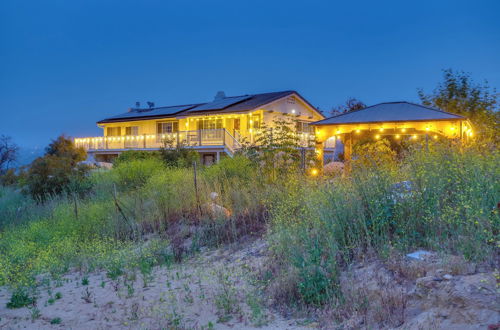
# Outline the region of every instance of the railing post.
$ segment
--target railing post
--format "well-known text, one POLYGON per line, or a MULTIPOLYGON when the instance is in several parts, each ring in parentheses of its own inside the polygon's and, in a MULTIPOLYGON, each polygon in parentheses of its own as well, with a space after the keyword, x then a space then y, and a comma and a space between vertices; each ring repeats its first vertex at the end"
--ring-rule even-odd
POLYGON ((202 130, 200 130, 202 129, 198 130, 198 134, 199 146, 202 146, 202 138, 201 133, 202 135, 202 130))
POLYGON ((180 141, 179 135, 179 131, 177 131, 177 142, 176 146, 178 149, 180 141))
POLYGON ((223 129, 223 146, 225 146, 226 145, 225 140, 226 133, 226 129, 223 129))

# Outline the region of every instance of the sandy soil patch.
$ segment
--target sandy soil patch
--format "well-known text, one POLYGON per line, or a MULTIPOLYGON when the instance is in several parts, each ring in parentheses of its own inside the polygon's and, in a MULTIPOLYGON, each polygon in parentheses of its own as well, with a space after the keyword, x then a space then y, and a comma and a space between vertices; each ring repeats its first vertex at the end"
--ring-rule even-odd
POLYGON ((301 328, 298 320, 287 320, 266 308, 263 299, 252 284, 252 274, 263 261, 265 246, 262 241, 257 241, 236 250, 227 248, 205 252, 182 263, 166 266, 156 267, 149 276, 143 277, 140 272, 129 273, 114 280, 109 279, 104 272, 88 274, 72 273, 65 276, 60 280, 47 283, 39 288, 36 308, 7 309, 6 304, 12 295, 6 288, 0 288, 0 328, 13 329, 167 329, 173 328, 206 329, 247 329, 259 327, 263 329, 296 329, 301 328))

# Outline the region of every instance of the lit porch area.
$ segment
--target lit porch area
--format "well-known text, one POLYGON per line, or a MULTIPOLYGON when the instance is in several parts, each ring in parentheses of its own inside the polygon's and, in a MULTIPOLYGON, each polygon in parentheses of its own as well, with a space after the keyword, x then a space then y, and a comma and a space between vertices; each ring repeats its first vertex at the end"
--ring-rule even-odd
POLYGON ((473 136, 471 124, 465 117, 416 104, 405 102, 382 103, 362 109, 345 113, 316 122, 312 124, 315 128, 318 155, 322 155, 325 145, 334 141, 341 141, 344 146, 344 160, 349 161, 352 157, 352 147, 359 141, 386 139, 390 139, 397 143, 405 140, 409 141, 449 139, 467 139, 473 136))

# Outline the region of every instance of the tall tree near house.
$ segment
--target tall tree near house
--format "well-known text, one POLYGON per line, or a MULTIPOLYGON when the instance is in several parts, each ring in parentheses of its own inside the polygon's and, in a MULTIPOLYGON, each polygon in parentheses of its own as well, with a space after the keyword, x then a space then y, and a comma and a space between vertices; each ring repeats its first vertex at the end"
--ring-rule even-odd
POLYGON ((495 89, 490 87, 486 81, 480 84, 474 82, 469 73, 461 71, 454 71, 450 68, 443 71, 443 81, 430 93, 426 95, 422 89, 417 90, 419 97, 423 105, 435 107, 445 111, 461 115, 466 117, 473 123, 475 131, 485 138, 492 138, 498 141, 500 130, 500 116, 498 100, 498 95, 495 89))
POLYGON ((17 145, 13 143, 11 137, 2 135, 0 137, 0 175, 4 174, 8 170, 12 163, 16 161, 19 149, 17 145))
POLYGON ((361 101, 355 98, 351 97, 352 98, 348 98, 344 104, 341 104, 332 108, 330 112, 331 116, 333 116, 352 111, 361 109, 366 108, 366 104, 365 104, 361 101))

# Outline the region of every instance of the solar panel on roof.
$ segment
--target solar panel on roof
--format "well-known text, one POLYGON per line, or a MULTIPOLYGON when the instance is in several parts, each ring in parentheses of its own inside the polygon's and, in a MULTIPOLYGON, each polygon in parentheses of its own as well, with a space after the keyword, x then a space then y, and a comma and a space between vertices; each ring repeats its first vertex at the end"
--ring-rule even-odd
POLYGON ((173 114, 189 109, 193 107, 193 105, 187 105, 183 106, 177 106, 157 108, 140 110, 141 111, 133 111, 122 114, 107 118, 108 119, 112 119, 129 118, 145 116, 154 116, 169 115, 173 114))
POLYGON ((248 99, 252 97, 248 95, 244 96, 234 97, 232 97, 219 100, 201 105, 190 110, 192 111, 196 111, 213 110, 223 109, 236 103, 238 103, 248 99))

